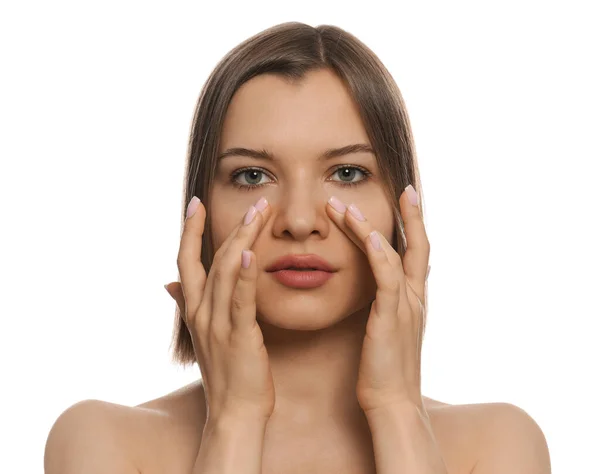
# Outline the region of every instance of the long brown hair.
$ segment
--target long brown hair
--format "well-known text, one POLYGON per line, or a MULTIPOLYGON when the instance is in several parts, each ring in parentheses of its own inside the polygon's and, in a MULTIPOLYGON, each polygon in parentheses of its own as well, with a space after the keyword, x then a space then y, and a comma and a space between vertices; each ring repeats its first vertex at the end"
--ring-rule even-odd
MULTIPOLYGON (((247 39, 225 55, 210 74, 200 93, 192 122, 186 161, 185 186, 182 198, 181 232, 184 225, 187 204, 194 195, 200 198, 206 208, 210 208, 210 191, 214 176, 222 127, 229 103, 240 86, 255 76, 265 73, 275 74, 290 82, 298 82, 310 71, 328 68, 341 78, 357 105, 368 137, 375 154, 387 194, 394 208, 395 226, 392 244, 403 258, 406 248, 404 228, 400 213, 398 199, 406 186, 412 184, 423 203, 419 174, 409 119, 401 93, 391 75, 374 53, 353 35, 338 27, 330 25, 311 26, 297 22, 286 22, 269 28, 247 39)), ((191 336, 177 307, 173 337, 173 361, 185 365, 196 362, 191 336)), ((208 275, 214 254, 210 230, 211 216, 207 213, 202 245, 201 261, 208 275)), ((419 209, 423 218, 423 204, 419 209)))

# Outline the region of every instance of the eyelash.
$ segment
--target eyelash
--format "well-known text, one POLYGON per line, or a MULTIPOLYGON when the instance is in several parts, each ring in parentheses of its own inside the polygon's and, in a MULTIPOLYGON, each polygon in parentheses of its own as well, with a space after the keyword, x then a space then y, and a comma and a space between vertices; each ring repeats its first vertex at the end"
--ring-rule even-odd
MULTIPOLYGON (((230 176, 230 180, 233 185, 240 189, 248 191, 262 187, 270 183, 266 183, 251 185, 247 185, 241 184, 236 181, 237 177, 247 171, 256 171, 267 174, 263 169, 254 167, 244 167, 246 168, 237 169, 232 172, 230 176)), ((372 177, 372 173, 365 168, 355 165, 340 165, 333 170, 332 175, 342 169, 356 169, 362 172, 366 176, 362 180, 355 182, 351 182, 335 181, 339 183, 344 187, 356 186, 367 181, 372 177)))

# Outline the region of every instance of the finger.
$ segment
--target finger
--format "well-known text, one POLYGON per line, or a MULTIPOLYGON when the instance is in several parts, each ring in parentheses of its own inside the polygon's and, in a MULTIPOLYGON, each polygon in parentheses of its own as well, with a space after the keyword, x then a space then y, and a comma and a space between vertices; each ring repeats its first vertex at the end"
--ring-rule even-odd
POLYGON ((400 197, 400 208, 405 230, 407 245, 406 252, 403 259, 404 268, 404 272, 414 290, 416 290, 421 297, 424 293, 425 282, 428 272, 428 265, 430 253, 430 244, 427 236, 423 219, 421 215, 418 196, 415 191, 412 185, 408 185, 400 197))
POLYGON ((182 289, 180 282, 172 282, 164 286, 168 293, 175 301, 179 309, 181 314, 185 314, 185 302, 182 289))
MULTIPOLYGON (((212 312, 212 298, 214 286, 214 271, 209 270, 209 272, 205 286, 204 294, 209 296, 203 299, 200 306, 200 312, 207 318, 201 323, 201 327, 204 328, 208 326, 210 319, 210 315, 212 312)), ((232 231, 218 249, 214 256, 211 264, 211 268, 217 268, 224 252, 228 249, 231 243, 237 234, 238 231, 242 224, 238 224, 232 231)))
POLYGON ((256 323, 256 283, 258 270, 254 253, 250 250, 243 250, 240 262, 241 266, 238 279, 234 289, 231 301, 231 323, 233 331, 249 332, 253 328, 256 323))
POLYGON ((356 246, 366 253, 366 249, 363 242, 349 229, 345 221, 344 215, 345 215, 347 209, 346 205, 334 196, 331 196, 328 202, 327 211, 330 217, 336 224, 356 246))
MULTIPOLYGON (((374 276, 377 284, 377 290, 375 302, 377 314, 381 317, 389 317, 390 321, 395 320, 398 310, 398 306, 402 288, 398 274, 396 265, 391 263, 388 254, 389 250, 395 252, 383 235, 374 229, 371 224, 354 204, 350 204, 341 218, 344 220, 347 235, 354 235, 363 244, 374 276)), ((340 215, 333 214, 333 219, 337 224, 340 220, 340 215)), ((335 209, 327 212, 337 213, 335 209)))
POLYGON ((258 208, 252 205, 244 216, 244 220, 237 233, 227 249, 223 254, 218 265, 214 270, 212 306, 212 311, 210 324, 211 332, 222 335, 228 334, 232 328, 232 321, 231 317, 233 292, 239 278, 241 263, 242 250, 251 248, 267 219, 270 212, 270 207, 265 199, 261 198, 257 204, 258 208))
MULTIPOLYGON (((357 235, 346 222, 346 214, 347 206, 332 195, 328 203, 328 213, 332 219, 346 234, 350 238, 355 242, 359 242, 359 247, 366 253, 365 247, 363 243, 357 235)), ((403 276, 402 267, 402 259, 396 250, 390 245, 384 245, 383 248, 391 264, 399 271, 399 275, 403 276)), ((402 283, 403 279, 400 279, 400 283, 402 283)))
POLYGON ((221 245, 215 254, 213 258, 213 264, 218 263, 222 256, 227 250, 229 246, 237 234, 238 230, 242 225, 241 223, 236 226, 221 245))
POLYGON ((189 331, 190 331, 190 327, 186 316, 186 312, 185 299, 183 295, 182 287, 180 282, 172 282, 164 286, 169 294, 176 302, 177 306, 179 310, 179 315, 180 315, 189 331))
POLYGON ((390 262, 384 249, 386 239, 378 231, 374 230, 366 237, 367 254, 377 285, 375 304, 376 312, 380 317, 395 321, 397 316, 402 286, 400 285, 396 270, 390 262))
POLYGON ((205 271, 201 262, 202 240, 205 224, 206 210, 198 198, 194 196, 188 205, 188 213, 189 217, 186 218, 182 234, 177 258, 177 262, 181 283, 183 293, 188 312, 193 315, 200 304, 202 297, 206 275, 205 271), (189 213, 193 211, 194 205, 198 205, 196 211, 193 215, 189 215, 189 213))

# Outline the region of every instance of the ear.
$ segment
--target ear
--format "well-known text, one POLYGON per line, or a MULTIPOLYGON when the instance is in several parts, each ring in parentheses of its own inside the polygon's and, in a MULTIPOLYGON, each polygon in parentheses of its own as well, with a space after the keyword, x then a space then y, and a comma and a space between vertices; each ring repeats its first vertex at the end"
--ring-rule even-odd
POLYGON ((171 297, 175 300, 179 309, 182 314, 185 314, 185 300, 180 282, 172 282, 165 285, 164 286, 167 291, 171 297))

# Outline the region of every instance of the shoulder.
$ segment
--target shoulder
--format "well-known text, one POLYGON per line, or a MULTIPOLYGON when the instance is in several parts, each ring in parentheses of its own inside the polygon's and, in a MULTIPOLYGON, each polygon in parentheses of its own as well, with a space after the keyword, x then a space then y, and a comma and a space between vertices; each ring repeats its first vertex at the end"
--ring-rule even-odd
POLYGON ((191 410, 194 416, 200 416, 204 415, 206 402, 203 384, 201 379, 186 385, 159 397, 152 399, 136 406, 139 408, 147 408, 160 411, 174 415, 183 410, 189 416, 188 410, 191 410))
POLYGON ((484 405, 451 404, 423 397, 434 436, 450 473, 470 473, 478 458, 479 443, 478 428, 482 412, 485 411, 484 405))
POLYGON ((472 474, 498 474, 507 472, 520 473, 535 472, 541 474, 551 474, 550 459, 547 442, 542 430, 536 421, 523 409, 510 403, 488 403, 482 404, 470 405, 471 409, 476 412, 474 429, 477 437, 477 459, 472 474))
POLYGON ((537 423, 527 412, 515 405, 506 403, 449 404, 426 398, 426 408, 431 421, 433 431, 448 466, 460 466, 455 472, 468 472, 472 474, 498 474, 507 472, 520 473, 535 472, 541 474, 550 473, 550 460, 545 436, 537 423))
POLYGON ((133 474, 138 474, 138 470, 130 455, 127 433, 123 429, 128 407, 113 404, 96 400, 85 400, 68 407, 55 421, 50 431, 45 445, 44 462, 45 474, 91 473, 112 471, 133 474))

